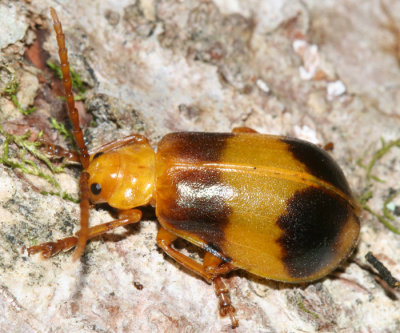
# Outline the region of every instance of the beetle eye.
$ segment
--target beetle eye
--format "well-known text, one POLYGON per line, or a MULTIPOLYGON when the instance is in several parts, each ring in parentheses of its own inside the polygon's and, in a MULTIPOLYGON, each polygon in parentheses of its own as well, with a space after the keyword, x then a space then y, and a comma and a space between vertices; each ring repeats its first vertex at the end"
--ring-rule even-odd
POLYGON ((101 185, 97 183, 93 183, 90 187, 91 191, 93 194, 98 195, 101 191, 101 185))

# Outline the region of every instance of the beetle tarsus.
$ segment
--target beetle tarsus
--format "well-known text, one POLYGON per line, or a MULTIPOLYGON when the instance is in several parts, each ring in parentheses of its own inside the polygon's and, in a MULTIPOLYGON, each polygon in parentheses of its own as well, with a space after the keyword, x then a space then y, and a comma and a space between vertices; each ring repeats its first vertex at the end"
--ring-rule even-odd
POLYGON ((43 139, 38 140, 41 144, 41 150, 52 159, 56 158, 57 159, 65 159, 69 161, 70 162, 80 162, 80 158, 78 153, 74 151, 68 150, 58 145, 49 142, 43 139))
POLYGON ((229 315, 231 322, 232 329, 238 327, 238 320, 235 315, 236 310, 232 304, 231 301, 229 290, 226 286, 221 277, 216 277, 213 281, 215 293, 217 296, 219 300, 219 311, 221 316, 224 317, 227 315, 229 315))
POLYGON ((77 239, 76 237, 69 237, 57 241, 55 242, 49 242, 40 244, 36 246, 30 247, 27 249, 28 255, 39 253, 41 253, 42 257, 46 259, 47 259, 57 254, 61 251, 67 251, 74 247, 76 245, 77 239))

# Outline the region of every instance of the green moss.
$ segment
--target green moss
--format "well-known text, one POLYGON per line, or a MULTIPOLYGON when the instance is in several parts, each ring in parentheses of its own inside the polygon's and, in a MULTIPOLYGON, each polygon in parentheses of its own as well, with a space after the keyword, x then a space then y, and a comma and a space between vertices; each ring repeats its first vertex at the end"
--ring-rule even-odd
POLYGON ((385 156, 391 149, 396 148, 400 148, 400 139, 392 140, 386 143, 384 139, 381 139, 381 148, 374 152, 369 162, 365 164, 362 159, 358 160, 357 164, 366 170, 366 189, 361 195, 359 199, 361 205, 363 209, 367 211, 377 218, 384 226, 393 232, 400 235, 400 230, 391 223, 395 221, 395 217, 389 212, 388 206, 400 193, 400 191, 396 191, 390 194, 383 203, 381 210, 382 210, 382 213, 374 211, 367 203, 373 196, 373 192, 371 190, 374 181, 382 183, 385 183, 385 181, 372 173, 373 168, 376 166, 377 162, 385 156))
POLYGON ((400 147, 400 139, 389 141, 387 144, 382 137, 381 140, 381 148, 376 151, 373 155, 370 162, 367 164, 366 169, 367 173, 366 174, 367 179, 369 180, 373 179, 381 182, 385 182, 376 176, 372 175, 372 170, 373 168, 379 160, 387 154, 392 148, 396 147, 400 147))
POLYGON ((53 63, 49 60, 47 60, 46 65, 52 70, 56 73, 57 76, 61 81, 62 77, 62 73, 61 68, 57 65, 53 63))
POLYGON ((36 109, 35 107, 24 109, 22 107, 18 100, 17 95, 18 90, 20 85, 18 81, 16 80, 14 72, 9 68, 5 66, 0 66, 0 68, 2 68, 6 70, 10 75, 11 79, 7 82, 1 94, 8 97, 22 114, 25 115, 29 115, 33 113, 36 109))
POLYGON ((41 191, 40 193, 43 195, 53 195, 61 197, 62 199, 70 201, 75 203, 79 203, 80 201, 80 200, 75 198, 71 195, 65 192, 60 192, 62 191, 57 192, 49 191, 41 191))
POLYGON ((388 197, 384 202, 383 205, 383 214, 388 220, 393 221, 395 220, 395 217, 391 214, 389 210, 388 205, 392 203, 392 202, 399 194, 400 193, 395 191, 390 195, 388 197))
POLYGON ((27 152, 46 165, 52 174, 64 172, 64 165, 58 166, 53 165, 49 159, 44 153, 40 151, 41 142, 29 140, 30 132, 28 131, 23 135, 19 136, 10 134, 3 129, 0 124, 0 134, 4 136, 5 138, 3 145, 3 154, 0 158, 0 163, 14 169, 18 169, 23 173, 37 176, 45 180, 57 190, 50 192, 45 192, 45 194, 57 195, 67 200, 75 202, 78 201, 70 195, 62 191, 61 187, 55 178, 50 174, 46 173, 33 161, 26 158, 26 154, 27 152), (18 148, 18 156, 14 158, 10 158, 9 153, 9 144, 15 144, 18 148))
POLYGON ((51 126, 55 129, 68 141, 73 144, 75 143, 73 135, 70 131, 65 128, 64 124, 61 123, 56 120, 55 118, 51 117, 50 120, 51 126))
POLYGON ((296 296, 297 300, 297 304, 302 311, 307 313, 308 314, 312 315, 315 319, 319 319, 319 316, 315 313, 306 308, 304 304, 299 296, 296 296))

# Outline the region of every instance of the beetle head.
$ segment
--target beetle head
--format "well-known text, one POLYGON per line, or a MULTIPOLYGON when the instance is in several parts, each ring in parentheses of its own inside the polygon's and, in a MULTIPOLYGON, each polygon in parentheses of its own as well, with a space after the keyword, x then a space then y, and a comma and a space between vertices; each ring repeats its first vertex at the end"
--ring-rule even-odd
POLYGON ((140 140, 121 146, 109 148, 98 152, 91 157, 89 166, 87 170, 90 176, 88 183, 90 195, 90 199, 92 203, 107 203, 111 206, 118 209, 128 209, 148 204, 152 196, 154 187, 154 175, 155 171, 154 166, 155 154, 147 140, 140 140))

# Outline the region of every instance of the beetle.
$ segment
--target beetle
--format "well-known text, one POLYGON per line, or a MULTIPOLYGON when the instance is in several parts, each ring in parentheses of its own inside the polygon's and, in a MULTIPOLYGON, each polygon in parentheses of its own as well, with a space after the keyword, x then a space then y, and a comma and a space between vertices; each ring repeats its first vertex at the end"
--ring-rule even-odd
MULTIPOLYGON (((360 230, 360 208, 341 169, 329 154, 314 144, 293 138, 260 134, 247 127, 236 128, 230 133, 181 132, 168 134, 161 139, 155 152, 146 137, 135 134, 101 146, 90 155, 85 144, 74 100, 64 33, 55 10, 50 8, 56 33, 68 111, 79 152, 77 156, 83 167, 80 179, 81 203, 81 230, 74 236, 30 247, 28 254, 39 253, 46 258, 76 246, 74 260, 82 255, 87 241, 118 227, 140 222, 142 216, 141 207, 150 205, 154 207, 160 226, 157 236, 157 243, 169 256, 213 285, 219 301, 219 311, 222 316, 230 315, 232 327, 238 326, 235 309, 231 303, 228 289, 221 278, 226 274, 239 268, 268 279, 292 283, 310 282, 326 276, 349 256, 357 243, 360 230), (118 211, 119 219, 93 227, 88 226, 90 204, 106 203, 118 211), (173 242, 180 237, 206 251, 202 263, 190 258, 173 247, 173 242)), ((46 148, 55 155, 75 156, 48 143, 46 148)))

